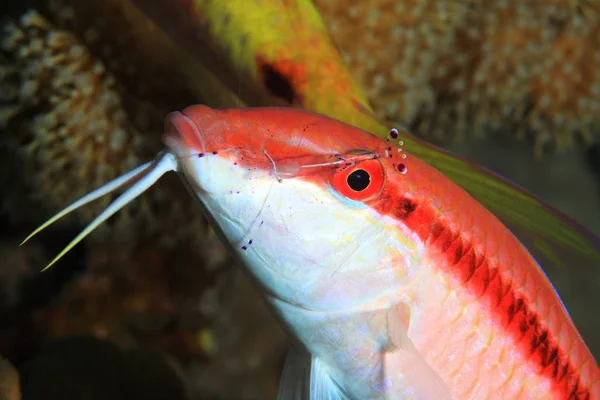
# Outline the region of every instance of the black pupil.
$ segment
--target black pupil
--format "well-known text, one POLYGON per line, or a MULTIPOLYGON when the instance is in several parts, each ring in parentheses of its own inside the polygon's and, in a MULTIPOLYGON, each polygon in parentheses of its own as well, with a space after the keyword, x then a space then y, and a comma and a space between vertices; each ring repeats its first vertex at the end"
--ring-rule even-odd
POLYGON ((350 174, 349 174, 347 178, 347 182, 350 188, 355 191, 359 192, 365 190, 369 186, 370 182, 370 176, 367 171, 360 169, 354 171, 350 174))

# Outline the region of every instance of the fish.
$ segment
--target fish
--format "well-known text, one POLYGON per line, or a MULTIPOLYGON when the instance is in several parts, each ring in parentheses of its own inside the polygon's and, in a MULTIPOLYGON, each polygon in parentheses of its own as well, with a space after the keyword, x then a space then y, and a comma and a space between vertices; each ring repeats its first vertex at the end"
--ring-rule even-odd
POLYGON ((197 199, 211 226, 261 291, 263 298, 295 343, 286 357, 278 399, 600 399, 600 369, 540 265, 523 244, 496 216, 445 175, 403 148, 398 129, 390 129, 388 141, 352 125, 306 110, 281 107, 216 109, 200 104, 167 115, 164 131, 165 148, 155 159, 92 191, 41 225, 26 240, 71 211, 124 186, 131 185, 50 262, 46 269, 106 220, 145 191, 169 171, 176 171, 192 196, 197 199))
MULTIPOLYGON (((190 0, 169 1, 128 0, 128 5, 135 7, 177 44, 185 55, 186 77, 198 91, 200 98, 210 97, 210 106, 226 107, 282 105, 303 108, 347 123, 386 139, 391 127, 379 120, 363 89, 351 72, 332 38, 328 28, 315 5, 310 0, 247 0, 243 2, 190 0), (216 102, 229 96, 215 88, 208 92, 204 86, 213 80, 219 80, 223 90, 227 88, 239 98, 239 103, 216 102)), ((560 290, 569 291, 566 304, 600 304, 600 285, 590 286, 590 276, 597 275, 600 262, 600 240, 579 223, 574 221, 517 185, 480 166, 430 143, 401 129, 398 133, 405 149, 440 171, 466 191, 501 220, 519 239, 542 265, 560 290)), ((588 339, 593 352, 600 355, 600 346, 593 339, 600 328, 600 318, 573 315, 583 336, 588 339)))

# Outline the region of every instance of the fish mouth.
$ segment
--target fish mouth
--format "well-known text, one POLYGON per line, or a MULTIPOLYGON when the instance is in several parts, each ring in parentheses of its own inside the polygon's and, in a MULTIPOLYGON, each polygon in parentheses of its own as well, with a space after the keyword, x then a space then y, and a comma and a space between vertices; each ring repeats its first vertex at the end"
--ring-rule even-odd
POLYGON ((193 154, 203 153, 206 149, 205 137, 198 127, 190 117, 184 113, 177 111, 168 114, 165 120, 163 141, 179 158, 193 154))

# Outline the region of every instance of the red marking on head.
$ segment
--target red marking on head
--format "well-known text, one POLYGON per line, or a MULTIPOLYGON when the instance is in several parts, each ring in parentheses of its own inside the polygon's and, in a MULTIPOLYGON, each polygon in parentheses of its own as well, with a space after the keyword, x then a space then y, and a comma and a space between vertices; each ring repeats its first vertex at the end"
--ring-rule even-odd
POLYGON ((217 110, 201 105, 196 105, 187 108, 182 111, 169 114, 165 122, 166 136, 176 138, 189 149, 203 153, 237 148, 243 149, 249 154, 254 154, 262 160, 265 159, 265 150, 274 161, 296 157, 343 154, 357 150, 364 150, 377 154, 385 154, 386 144, 375 136, 352 126, 321 115, 294 108, 246 108, 217 110))

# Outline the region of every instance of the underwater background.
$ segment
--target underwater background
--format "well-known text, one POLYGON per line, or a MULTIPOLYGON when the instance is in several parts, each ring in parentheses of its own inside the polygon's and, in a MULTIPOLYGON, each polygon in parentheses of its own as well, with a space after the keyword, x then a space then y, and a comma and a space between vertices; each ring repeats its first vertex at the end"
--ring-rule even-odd
MULTIPOLYGON (((598 142, 600 111, 600 7, 593 1, 554 0, 492 1, 428 0, 179 0, 33 0, 0 4, 0 336, 0 399, 131 399, 214 399, 241 400, 275 398, 288 341, 244 274, 235 265, 176 176, 168 176, 101 227, 49 271, 38 271, 115 196, 106 196, 56 224, 20 248, 21 240, 50 216, 94 188, 154 157, 160 149, 164 117, 171 112, 199 102, 214 107, 281 105, 308 108, 374 131, 384 125, 404 127, 410 132, 484 166, 518 183, 595 232, 600 234, 600 149, 598 142)), ((576 322, 596 318, 599 304, 576 304, 568 299, 580 290, 600 290, 600 272, 583 277, 586 288, 555 283, 576 322)), ((600 334, 589 331, 584 336, 597 359, 600 355, 600 334)))

